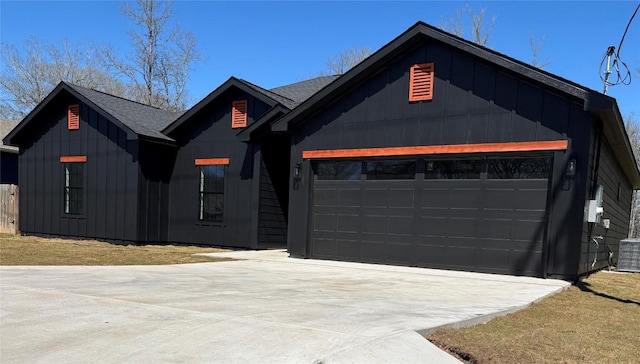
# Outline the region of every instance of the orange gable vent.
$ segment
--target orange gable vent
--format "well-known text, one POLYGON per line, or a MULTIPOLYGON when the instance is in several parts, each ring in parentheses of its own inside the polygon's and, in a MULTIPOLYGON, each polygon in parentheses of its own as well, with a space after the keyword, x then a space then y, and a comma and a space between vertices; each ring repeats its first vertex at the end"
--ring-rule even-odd
POLYGON ((233 102, 232 107, 232 128, 243 128, 247 126, 247 100, 239 100, 233 102))
POLYGON ((71 130, 78 130, 79 128, 79 122, 80 116, 79 105, 75 104, 77 105, 69 105, 68 110, 68 129, 71 130))
POLYGON ((434 68, 434 63, 427 63, 425 64, 418 64, 411 67, 410 72, 410 78, 409 101, 417 101, 432 100, 433 96, 434 68))

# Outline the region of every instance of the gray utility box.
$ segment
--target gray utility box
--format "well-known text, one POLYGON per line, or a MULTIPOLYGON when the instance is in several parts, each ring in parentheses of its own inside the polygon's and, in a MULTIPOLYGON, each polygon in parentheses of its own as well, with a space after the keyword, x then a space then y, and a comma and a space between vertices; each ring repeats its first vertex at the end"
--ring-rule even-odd
POLYGON ((640 272, 640 239, 633 239, 629 238, 620 241, 619 250, 619 254, 618 263, 617 267, 618 271, 635 272, 640 272))

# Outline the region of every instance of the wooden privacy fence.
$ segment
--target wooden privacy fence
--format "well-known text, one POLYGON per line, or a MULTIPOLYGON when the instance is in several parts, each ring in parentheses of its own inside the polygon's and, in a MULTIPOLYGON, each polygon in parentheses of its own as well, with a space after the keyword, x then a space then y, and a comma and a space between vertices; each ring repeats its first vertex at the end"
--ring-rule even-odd
POLYGON ((0 184, 0 233, 9 233, 14 234, 18 233, 18 186, 10 184, 0 184))

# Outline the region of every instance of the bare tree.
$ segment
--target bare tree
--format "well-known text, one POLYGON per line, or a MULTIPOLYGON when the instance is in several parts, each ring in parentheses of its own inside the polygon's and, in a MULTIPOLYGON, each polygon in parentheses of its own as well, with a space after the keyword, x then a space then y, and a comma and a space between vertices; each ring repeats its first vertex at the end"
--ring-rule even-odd
POLYGON ((111 48, 107 48, 103 54, 106 65, 124 77, 134 85, 131 96, 135 100, 153 106, 170 110, 184 110, 187 105, 188 93, 186 89, 190 68, 193 62, 197 60, 199 56, 196 50, 196 39, 192 33, 183 31, 177 27, 169 27, 168 22, 172 16, 171 1, 137 0, 133 7, 128 4, 123 7, 123 14, 129 18, 135 25, 136 29, 129 32, 134 51, 123 58, 119 57, 111 48))
POLYGON ((369 47, 353 47, 339 53, 339 54, 329 57, 326 63, 327 69, 318 73, 319 76, 332 75, 340 75, 345 73, 368 57, 372 52, 369 47))
POLYGON ((440 27, 442 29, 460 37, 465 37, 465 17, 469 24, 471 29, 468 39, 475 43, 486 47, 491 36, 497 18, 496 16, 488 17, 487 8, 482 8, 476 12, 470 5, 466 4, 453 14, 446 18, 441 18, 440 27))
POLYGON ((68 82, 121 96, 124 94, 125 86, 115 78, 111 76, 101 65, 98 55, 98 47, 91 44, 82 44, 74 47, 67 39, 51 44, 43 42, 36 38, 31 38, 24 43, 23 47, 19 48, 12 44, 0 44, 0 54, 2 58, 2 74, 0 74, 0 118, 11 119, 21 119, 42 101, 60 81, 68 82))
POLYGON ((353 47, 342 52, 336 56, 330 58, 327 62, 327 66, 330 72, 332 72, 335 74, 343 74, 361 62, 369 56, 372 52, 369 47, 353 47))
POLYGON ((464 10, 463 12, 464 6, 463 9, 459 9, 453 14, 445 18, 441 18, 439 27, 442 29, 459 37, 464 38, 464 20, 463 16, 464 10))
MULTIPOLYGON (((630 113, 625 118, 625 126, 632 148, 637 163, 640 159, 640 125, 634 113, 630 113)), ((639 191, 633 191, 631 209, 629 231, 629 237, 636 237, 640 236, 640 200, 639 191)))
POLYGON ((530 32, 529 44, 530 42, 530 47, 532 55, 531 65, 540 69, 543 69, 551 63, 549 62, 541 62, 539 56, 540 56, 540 52, 543 47, 545 39, 545 34, 538 42, 535 38, 534 34, 530 32))

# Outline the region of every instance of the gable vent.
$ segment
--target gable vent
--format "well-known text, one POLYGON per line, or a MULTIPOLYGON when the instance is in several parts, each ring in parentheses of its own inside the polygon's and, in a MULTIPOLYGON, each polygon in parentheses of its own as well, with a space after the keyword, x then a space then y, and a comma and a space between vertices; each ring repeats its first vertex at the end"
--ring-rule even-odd
POLYGON ((80 117, 79 112, 79 105, 75 104, 77 105, 69 105, 68 110, 68 129, 71 130, 78 130, 79 128, 79 121, 80 117))
POLYGON ((243 128, 247 126, 247 100, 239 100, 233 102, 232 107, 232 128, 243 128))
POLYGON ((417 101, 432 100, 433 96, 434 67, 434 63, 428 63, 424 64, 418 64, 411 67, 410 74, 409 101, 417 101))

